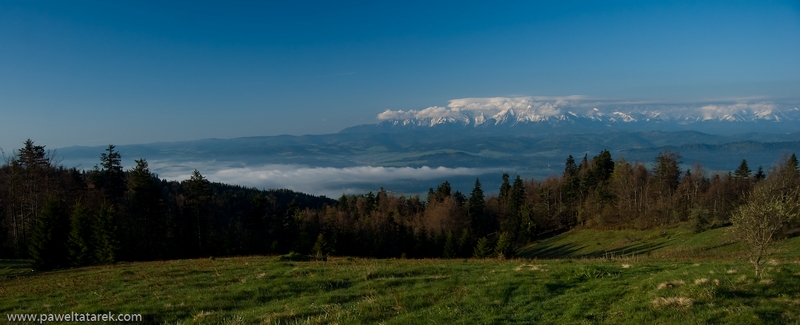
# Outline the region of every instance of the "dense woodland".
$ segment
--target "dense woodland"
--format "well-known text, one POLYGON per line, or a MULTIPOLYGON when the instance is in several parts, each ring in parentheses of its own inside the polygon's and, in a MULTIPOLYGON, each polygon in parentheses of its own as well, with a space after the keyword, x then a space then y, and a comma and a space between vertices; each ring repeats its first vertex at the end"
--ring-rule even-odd
MULTIPOLYGON (((681 156, 674 152, 662 152, 649 164, 612 159, 609 150, 577 161, 571 156, 566 159, 563 174, 542 180, 524 179, 503 174, 499 195, 486 196, 478 179, 471 193, 454 192, 447 181, 430 190, 426 198, 395 196, 383 190, 363 195, 344 195, 336 200, 283 190, 262 190, 209 182, 197 171, 187 180, 181 182, 161 180, 148 169, 147 161, 141 158, 131 170, 122 170, 121 155, 112 144, 100 155, 99 164, 91 171, 60 167, 51 152, 29 140, 0 166, 0 258, 30 258, 38 270, 129 261, 263 254, 284 254, 291 251, 323 257, 329 255, 424 258, 429 257, 513 257, 515 249, 538 239, 579 227, 610 229, 659 227, 689 221, 698 232, 730 224, 731 216, 753 189, 770 182, 771 195, 796 192, 800 184, 797 157, 793 154, 766 171, 759 167, 754 173, 743 159, 736 171, 711 174, 699 165, 681 171, 681 156)), ((797 226, 787 222, 784 230, 797 226)))

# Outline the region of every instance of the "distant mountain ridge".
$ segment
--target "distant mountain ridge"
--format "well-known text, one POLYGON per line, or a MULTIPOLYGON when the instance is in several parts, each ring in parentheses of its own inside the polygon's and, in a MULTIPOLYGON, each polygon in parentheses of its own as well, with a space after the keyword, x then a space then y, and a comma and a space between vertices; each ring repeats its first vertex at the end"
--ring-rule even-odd
POLYGON ((747 132, 791 132, 800 130, 800 108, 792 104, 778 104, 770 102, 748 103, 744 102, 709 103, 697 104, 619 103, 592 101, 579 96, 560 98, 527 97, 507 98, 472 98, 453 100, 446 107, 434 106, 421 110, 387 110, 377 116, 379 122, 376 126, 363 125, 346 129, 342 132, 374 132, 378 130, 396 132, 405 129, 456 127, 491 131, 512 128, 522 131, 530 130, 542 132, 592 132, 618 130, 629 131, 647 131, 654 130, 669 131, 692 130, 708 133, 720 133, 729 134, 747 132))

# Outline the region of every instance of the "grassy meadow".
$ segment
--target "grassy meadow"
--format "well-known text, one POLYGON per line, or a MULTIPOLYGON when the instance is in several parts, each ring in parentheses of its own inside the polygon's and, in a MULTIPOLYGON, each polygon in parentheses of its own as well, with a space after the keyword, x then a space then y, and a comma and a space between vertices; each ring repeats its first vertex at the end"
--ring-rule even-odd
POLYGON ((763 279, 754 279, 751 265, 735 257, 741 254, 741 247, 732 241, 725 229, 718 229, 695 235, 687 228, 678 228, 644 231, 610 231, 578 230, 541 241, 520 251, 521 258, 511 260, 441 259, 412 260, 392 259, 387 260, 332 257, 325 261, 297 262, 282 261, 277 257, 246 257, 126 263, 38 273, 31 272, 26 261, 0 261, 0 313, 141 313, 149 323, 180 324, 398 324, 577 324, 588 323, 637 324, 800 324, 800 236, 784 240, 768 264, 763 279))

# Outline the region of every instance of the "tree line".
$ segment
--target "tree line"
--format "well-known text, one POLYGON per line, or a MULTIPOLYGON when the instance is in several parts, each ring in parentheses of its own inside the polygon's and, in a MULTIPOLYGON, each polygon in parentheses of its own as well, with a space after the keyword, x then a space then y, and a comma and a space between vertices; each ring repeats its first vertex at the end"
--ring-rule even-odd
MULTIPOLYGON (((29 140, 0 166, 0 255, 4 258, 31 258, 38 269, 44 269, 132 261, 221 256, 298 253, 321 256, 334 255, 421 258, 513 257, 517 248, 536 240, 578 227, 606 229, 643 229, 687 222, 698 232, 730 224, 732 219, 763 190, 753 190, 768 187, 773 195, 797 192, 800 182, 797 159, 794 153, 765 172, 760 166, 754 173, 744 159, 734 172, 710 173, 698 164, 683 171, 679 153, 663 151, 649 165, 639 162, 613 161, 609 150, 577 161, 571 156, 566 159, 563 174, 536 181, 503 173, 498 195, 486 195, 478 178, 469 194, 454 191, 447 181, 429 190, 426 198, 397 196, 382 189, 362 195, 343 195, 336 200, 283 190, 263 190, 210 182, 197 169, 187 181, 164 181, 150 171, 146 160, 140 158, 130 170, 122 170, 120 153, 111 144, 100 156, 99 165, 89 171, 60 167, 45 148, 29 140)), ((781 223, 780 232, 797 226, 797 219, 781 223)))

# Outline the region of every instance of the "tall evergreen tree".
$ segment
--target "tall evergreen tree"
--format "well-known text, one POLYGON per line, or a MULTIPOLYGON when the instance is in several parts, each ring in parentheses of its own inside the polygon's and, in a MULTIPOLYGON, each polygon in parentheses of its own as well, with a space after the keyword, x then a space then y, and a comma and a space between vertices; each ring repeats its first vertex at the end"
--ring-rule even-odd
POLYGON ((158 185, 156 177, 150 172, 147 161, 143 159, 138 159, 134 168, 129 171, 127 198, 127 219, 124 223, 124 244, 125 250, 124 255, 135 260, 161 258, 163 249, 161 245, 166 237, 165 230, 166 226, 163 214, 161 200, 161 191, 158 185))
POLYGON ((186 191, 186 207, 187 221, 192 224, 192 236, 194 240, 193 250, 194 256, 201 256, 206 253, 210 249, 207 245, 209 240, 210 222, 210 205, 212 192, 211 191, 210 183, 198 170, 194 170, 192 175, 189 180, 184 181, 184 187, 186 191))
POLYGON ((101 180, 101 186, 106 194, 106 198, 116 205, 122 200, 126 189, 125 173, 121 164, 121 154, 115 150, 115 146, 110 144, 107 148, 105 153, 101 153, 101 165, 102 169, 99 170, 99 176, 101 180))
POLYGON ((668 151, 661 152, 656 158, 653 169, 654 179, 658 188, 657 190, 661 191, 663 195, 671 195, 678 186, 681 173, 680 167, 680 163, 681 154, 668 151))
POLYGON ((490 232, 490 227, 485 217, 485 197, 479 179, 476 178, 475 185, 472 191, 471 191, 467 206, 467 211, 469 215, 471 225, 475 232, 479 236, 483 236, 490 232))
POLYGON ((107 204, 103 204, 100 208, 96 218, 95 228, 96 250, 96 261, 101 264, 109 264, 117 262, 120 249, 119 236, 118 232, 116 212, 114 208, 107 204))
POLYGON ((95 247, 96 241, 94 237, 95 227, 92 217, 89 212, 81 203, 77 203, 73 208, 71 216, 71 229, 69 234, 68 243, 69 255, 70 261, 73 266, 84 266, 94 264, 96 255, 96 251, 95 247))
POLYGON ((58 196, 54 192, 52 174, 53 169, 51 156, 45 149, 44 145, 35 145, 34 141, 29 139, 24 142, 23 147, 17 151, 16 157, 12 157, 9 165, 9 200, 12 217, 11 225, 16 255, 24 258, 24 247, 29 244, 29 238, 32 234, 32 229, 36 227, 41 212, 48 199, 58 196))
POLYGON ((786 166, 796 171, 800 170, 799 168, 798 159, 795 153, 793 153, 789 158, 787 161, 786 166))
POLYGON ((566 179, 577 176, 578 172, 578 168, 572 155, 569 155, 565 163, 565 168, 563 173, 562 176, 566 179))
POLYGON ((54 199, 52 199, 46 202, 39 216, 39 219, 34 229, 29 247, 29 252, 33 268, 39 270, 49 270, 67 266, 69 262, 67 249, 69 222, 69 215, 63 203, 54 199))
POLYGON ((614 170, 615 165, 612 159, 610 152, 607 150, 602 150, 597 156, 593 157, 592 162, 594 173, 598 183, 604 182, 608 180, 611 176, 614 170))
POLYGON ((508 201, 511 189, 511 185, 509 181, 510 177, 508 173, 503 173, 502 178, 502 183, 500 187, 499 193, 499 197, 501 201, 506 202, 508 201))
POLYGON ((518 216, 522 206, 525 202, 526 195, 524 183, 519 175, 517 175, 511 188, 509 199, 509 213, 514 217, 518 216))
POLYGON ((745 159, 743 159, 739 166, 735 171, 734 173, 734 177, 739 180, 747 180, 751 174, 751 170, 749 168, 745 159))
POLYGON ((766 178, 766 174, 764 173, 763 168, 762 166, 759 166, 756 173, 753 176, 755 182, 758 182, 766 178))

